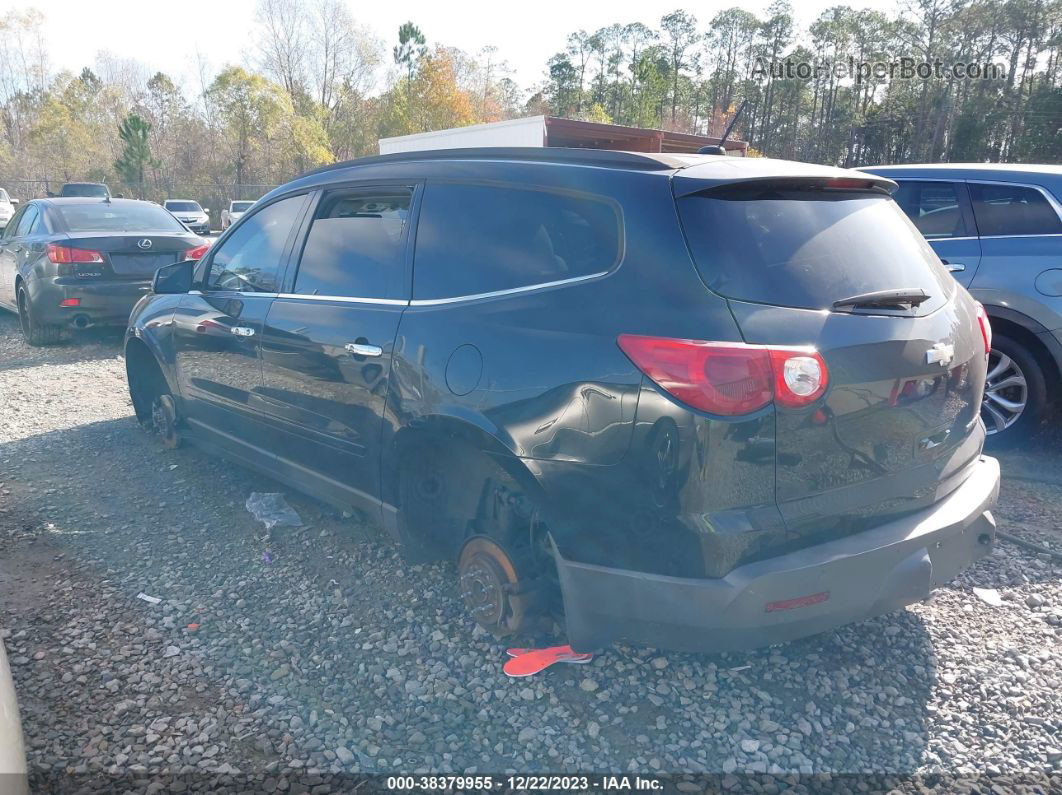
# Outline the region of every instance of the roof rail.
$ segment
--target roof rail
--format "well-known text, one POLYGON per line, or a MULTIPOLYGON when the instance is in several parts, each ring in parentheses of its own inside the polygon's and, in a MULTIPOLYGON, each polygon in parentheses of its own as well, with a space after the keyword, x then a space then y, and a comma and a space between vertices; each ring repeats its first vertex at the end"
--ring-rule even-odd
POLYGON ((388 163, 453 160, 518 160, 530 162, 562 162, 604 167, 633 169, 650 171, 671 170, 688 164, 670 156, 666 153, 645 153, 609 150, 555 147, 477 147, 412 151, 364 157, 323 166, 300 174, 297 179, 350 167, 388 163))

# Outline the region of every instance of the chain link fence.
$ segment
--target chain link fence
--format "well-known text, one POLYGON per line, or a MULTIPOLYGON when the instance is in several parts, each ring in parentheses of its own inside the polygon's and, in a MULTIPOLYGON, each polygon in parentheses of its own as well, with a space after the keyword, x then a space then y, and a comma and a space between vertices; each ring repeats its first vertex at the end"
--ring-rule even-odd
MULTIPOLYGON (((256 200, 274 188, 277 184, 250 183, 227 185, 182 183, 173 183, 167 186, 145 184, 143 190, 131 190, 123 186, 109 186, 114 197, 139 198, 160 203, 167 199, 193 200, 209 211, 215 228, 219 228, 221 212, 232 200, 256 200)), ((0 176, 0 188, 6 189, 11 198, 23 201, 58 194, 66 180, 61 178, 10 179, 0 176)))

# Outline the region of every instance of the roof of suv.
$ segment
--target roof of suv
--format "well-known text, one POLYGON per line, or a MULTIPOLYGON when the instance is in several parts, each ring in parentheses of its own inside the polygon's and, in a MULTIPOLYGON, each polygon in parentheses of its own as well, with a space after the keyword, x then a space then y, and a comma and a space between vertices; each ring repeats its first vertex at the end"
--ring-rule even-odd
POLYGON ((989 179, 1004 176, 1013 176, 1027 179, 1032 176, 1045 176, 1053 180, 1062 177, 1062 166, 1045 164, 993 163, 932 163, 930 164, 906 164, 871 166, 861 166, 859 170, 890 176, 936 175, 956 178, 989 179))
MULTIPOLYGON (((650 153, 557 147, 487 147, 415 151, 368 157, 327 165, 299 176, 293 182, 305 185, 322 183, 335 176, 363 167, 418 162, 480 162, 562 164, 580 167, 652 172, 673 177, 681 172, 683 177, 702 181, 701 190, 708 185, 776 178, 846 178, 871 176, 870 183, 891 190, 896 186, 889 179, 855 173, 851 170, 787 160, 673 153, 650 153)), ((283 186, 269 195, 285 190, 290 186, 283 186)))

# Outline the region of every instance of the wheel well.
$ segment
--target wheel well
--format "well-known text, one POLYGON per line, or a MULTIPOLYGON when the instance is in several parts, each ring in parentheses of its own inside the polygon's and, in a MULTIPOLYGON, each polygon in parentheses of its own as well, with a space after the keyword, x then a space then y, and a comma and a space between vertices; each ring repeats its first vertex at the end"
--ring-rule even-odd
POLYGON ((403 486, 403 479, 416 476, 416 467, 427 458, 432 459, 441 472, 458 473, 449 483, 450 491, 446 500, 446 516, 433 517, 434 533, 426 532, 428 528, 405 526, 402 531, 403 542, 419 548, 413 552, 418 557, 444 557, 456 553, 472 522, 478 518, 487 482, 506 483, 541 505, 541 488, 523 460, 503 451, 502 445, 477 428, 459 421, 440 420, 420 423, 417 427, 408 427, 395 436, 384 484, 388 500, 400 509, 400 525, 414 520, 415 511, 408 511, 402 495, 410 493, 403 486))
POLYGON ((1023 326, 1013 321, 993 315, 989 312, 989 318, 993 333, 1005 336, 1021 344, 1033 355, 1044 372, 1045 380, 1050 384, 1058 383, 1060 375, 1058 365, 1048 349, 1037 335, 1023 326))
POLYGON ((146 422, 150 419, 152 401, 159 388, 166 388, 166 381, 157 360, 146 344, 135 338, 126 343, 125 360, 128 386, 136 415, 141 422, 146 422))

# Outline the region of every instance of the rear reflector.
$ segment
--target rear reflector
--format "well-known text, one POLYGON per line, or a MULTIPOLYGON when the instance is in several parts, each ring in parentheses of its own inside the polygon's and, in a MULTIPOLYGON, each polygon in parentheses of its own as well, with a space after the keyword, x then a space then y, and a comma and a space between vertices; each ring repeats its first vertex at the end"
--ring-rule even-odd
POLYGON ((100 252, 92 250, 88 250, 53 244, 47 244, 46 248, 47 256, 51 262, 59 264, 88 263, 103 263, 103 258, 100 252))
POLYGON ((76 307, 80 306, 80 298, 67 298, 60 301, 60 307, 76 307))
POLYGON ((814 349, 802 347, 778 347, 620 334, 617 344, 642 372, 673 397, 701 411, 722 416, 735 416, 757 411, 774 401, 779 406, 798 408, 812 404, 825 392, 828 382, 826 363, 814 349))
POLYGON ((775 612, 805 607, 825 602, 829 599, 829 592, 819 592, 819 593, 778 601, 767 603, 765 610, 767 612, 775 612))
POLYGON ((992 337, 992 332, 990 322, 984 307, 980 302, 976 302, 976 315, 979 327, 984 344, 984 352, 987 357, 991 349, 992 337))

